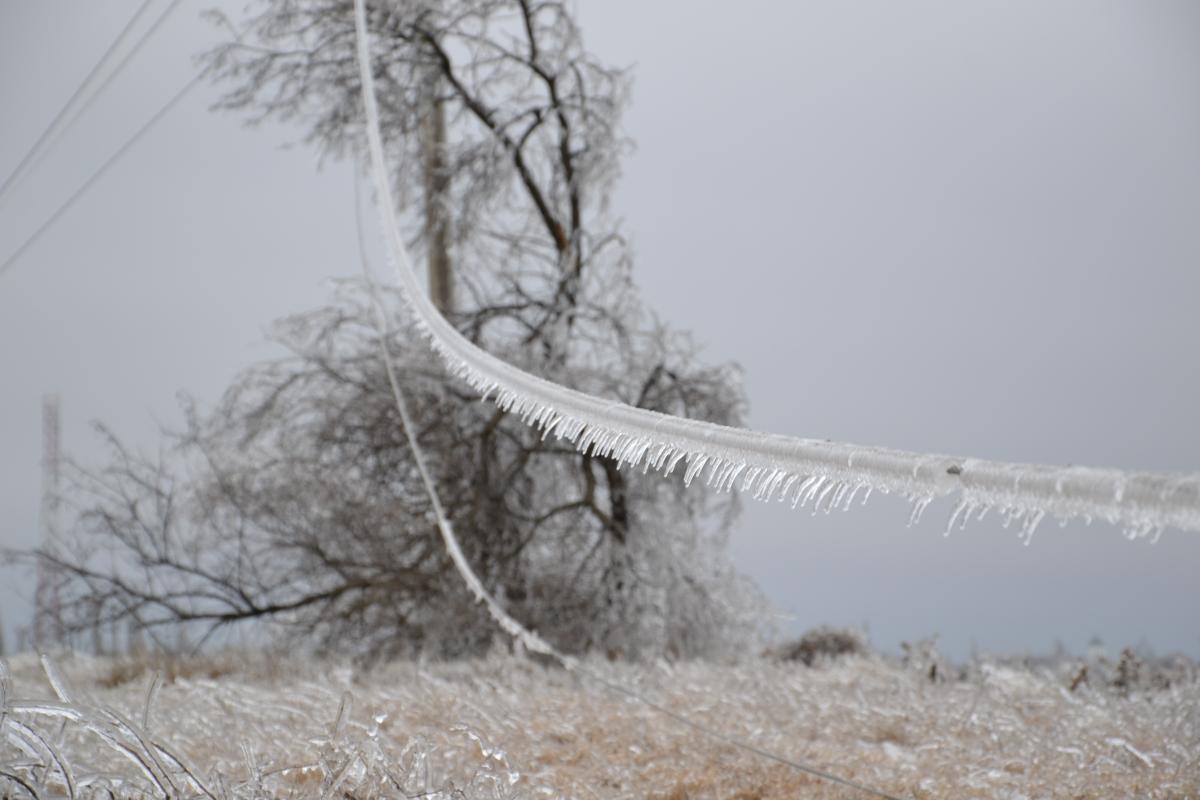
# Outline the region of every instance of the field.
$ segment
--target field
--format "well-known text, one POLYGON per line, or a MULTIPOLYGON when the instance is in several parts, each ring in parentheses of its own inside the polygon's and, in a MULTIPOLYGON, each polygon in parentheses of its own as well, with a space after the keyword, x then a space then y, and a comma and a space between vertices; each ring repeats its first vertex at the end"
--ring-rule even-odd
MULTIPOLYGON (((225 655, 197 659, 60 657, 53 662, 70 703, 27 703, 55 696, 35 656, 12 658, 7 731, 26 723, 71 773, 78 796, 213 795, 217 797, 672 798, 868 797, 712 739, 584 676, 503 652, 460 663, 395 663, 368 669, 328 662, 225 655), (152 739, 158 761, 144 755, 152 739)), ((586 662, 585 669, 732 738, 896 796, 916 798, 1130 797, 1177 798, 1200 797, 1200 685, 1193 662, 1124 663, 1065 659, 1028 664, 983 661, 952 668, 928 652, 914 651, 905 661, 864 654, 810 666, 763 657, 735 665, 586 662)), ((0 743, 0 769, 48 797, 67 793, 61 770, 33 766, 42 756, 0 743)), ((15 780, 0 778, 0 792, 24 797, 15 780)))

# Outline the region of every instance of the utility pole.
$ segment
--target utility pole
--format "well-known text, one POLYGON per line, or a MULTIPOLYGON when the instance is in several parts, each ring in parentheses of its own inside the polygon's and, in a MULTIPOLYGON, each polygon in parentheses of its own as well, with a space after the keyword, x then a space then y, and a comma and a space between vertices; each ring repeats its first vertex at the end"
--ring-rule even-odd
POLYGON ((453 279, 449 251, 450 223, 446 204, 450 178, 446 157, 446 128, 444 103, 438 96, 439 80, 434 74, 427 82, 428 109, 422 129, 425 235, 428 254, 428 272, 430 297, 440 311, 447 313, 453 310, 453 279))
MULTIPOLYGON (((61 424, 60 399, 56 392, 43 396, 42 418, 43 428, 42 493, 40 514, 41 548, 52 553, 57 552, 61 543, 61 424)), ((62 644, 63 632, 60 591, 61 575, 43 559, 39 559, 37 565, 33 629, 34 647, 41 652, 62 644)))

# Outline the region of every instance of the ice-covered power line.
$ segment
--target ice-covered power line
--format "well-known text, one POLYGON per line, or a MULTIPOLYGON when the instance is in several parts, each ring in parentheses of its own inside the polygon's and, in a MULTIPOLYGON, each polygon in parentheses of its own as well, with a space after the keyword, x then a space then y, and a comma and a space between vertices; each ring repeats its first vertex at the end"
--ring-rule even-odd
MULTIPOLYGON (((635 701, 705 736, 808 775, 884 800, 899 800, 895 796, 841 777, 830 772, 763 749, 723 733, 652 701, 633 689, 608 679, 563 653, 515 619, 493 598, 469 564, 460 546, 428 468, 407 401, 394 367, 388 343, 393 337, 377 283, 367 260, 362 231, 361 205, 356 172, 355 195, 356 229, 362 273, 368 288, 378 338, 380 353, 404 434, 433 511, 437 526, 453 565, 478 603, 482 604, 499 627, 529 650, 552 658, 565 668, 635 701)), ((356 23, 359 33, 359 59, 365 67, 369 62, 364 33, 365 23, 361 0, 356 0, 356 23)), ((364 93, 373 92, 368 75, 364 80, 364 93)))
POLYGON ((363 275, 368 287, 378 336, 381 356, 395 404, 400 415, 402 428, 427 495, 430 501, 438 528, 449 556, 472 594, 478 602, 482 603, 499 626, 531 651, 557 658, 568 668, 574 667, 574 660, 559 653, 539 636, 527 629, 509 615, 489 594, 466 560, 443 507, 416 436, 416 430, 407 401, 399 382, 387 344, 393 336, 375 280, 366 258, 365 245, 362 238, 360 202, 356 184, 355 202, 360 261, 363 275))
MULTIPOLYGON (((682 466, 687 484, 700 477, 719 490, 739 489, 760 500, 776 499, 818 511, 844 508, 876 491, 901 495, 913 503, 911 521, 915 521, 932 500, 948 495, 958 500, 948 526, 963 525, 994 510, 1009 524, 1016 523, 1027 542, 1043 518, 1105 520, 1124 529, 1130 537, 1157 535, 1165 528, 1200 531, 1200 475, 1008 463, 791 437, 735 428, 645 410, 577 391, 529 374, 489 354, 467 340, 440 313, 420 287, 398 227, 383 154, 378 110, 374 95, 365 93, 368 145, 388 249, 404 297, 418 325, 451 372, 506 409, 551 435, 571 441, 581 450, 668 474, 682 466)), ((363 65, 363 86, 369 85, 370 70, 363 65)))
POLYGON ((55 144, 87 111, 106 90, 161 26, 183 0, 175 0, 163 11, 90 95, 84 95, 154 0, 143 0, 143 2, 81 83, 0 187, 0 206, 4 202, 8 194, 18 186, 50 152, 55 144), (84 102, 76 109, 76 104, 82 98, 84 102))

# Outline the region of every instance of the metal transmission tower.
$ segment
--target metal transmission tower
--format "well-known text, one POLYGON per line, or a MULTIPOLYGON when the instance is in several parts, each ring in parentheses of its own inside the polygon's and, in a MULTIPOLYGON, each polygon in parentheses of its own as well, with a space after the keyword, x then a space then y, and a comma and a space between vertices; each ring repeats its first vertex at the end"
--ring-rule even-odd
MULTIPOLYGON (((52 393, 44 396, 42 413, 43 431, 43 470, 40 518, 41 532, 41 549, 53 553, 61 546, 61 420, 59 395, 52 393)), ((60 593, 61 574, 43 559, 39 559, 37 567, 33 629, 34 645, 40 652, 63 643, 63 625, 60 593)))

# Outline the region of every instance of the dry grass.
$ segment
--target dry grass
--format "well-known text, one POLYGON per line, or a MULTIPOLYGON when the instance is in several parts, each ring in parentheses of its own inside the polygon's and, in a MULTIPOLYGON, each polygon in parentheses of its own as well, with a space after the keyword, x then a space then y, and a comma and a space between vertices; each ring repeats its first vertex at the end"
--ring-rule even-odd
MULTIPOLYGON (((205 678, 214 680, 245 669, 245 661, 227 653, 222 655, 189 658, 173 654, 145 653, 114 658, 101 662, 101 670, 94 679, 97 686, 106 689, 113 689, 143 680, 157 673, 166 684, 172 684, 181 679, 194 679, 205 678)), ((275 662, 261 662, 267 665, 275 662)))
MULTIPOLYGON (((169 677, 155 701, 149 725, 173 750, 187 755, 205 778, 227 796, 318 796, 336 787, 336 796, 362 797, 460 790, 468 797, 693 798, 850 798, 858 795, 704 737, 639 704, 563 671, 500 655, 457 664, 398 663, 363 673, 345 665, 235 659, 133 663, 75 658, 61 664, 80 694, 140 720, 146 686, 156 668, 169 677), (333 726, 346 693, 352 702, 340 726, 333 726)), ((588 668, 729 735, 899 796, 918 798, 1017 798, 1200 797, 1200 687, 1194 677, 1155 690, 1118 691, 1084 684, 1068 690, 1079 665, 1030 669, 984 663, 952 681, 930 682, 926 672, 871 657, 855 657, 818 670, 764 659, 733 667, 693 664, 640 666, 593 661, 588 668)), ((62 749, 79 774, 131 771, 85 731, 68 728, 62 749)), ((49 697, 35 660, 21 656, 13 665, 16 696, 49 697)), ((13 755, 0 744, 0 762, 13 755)))

